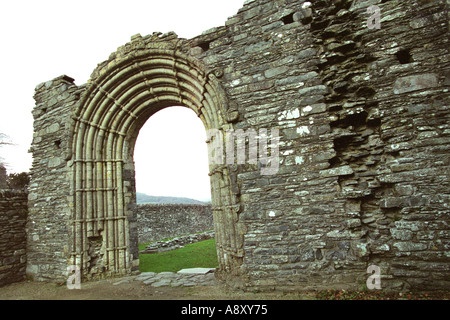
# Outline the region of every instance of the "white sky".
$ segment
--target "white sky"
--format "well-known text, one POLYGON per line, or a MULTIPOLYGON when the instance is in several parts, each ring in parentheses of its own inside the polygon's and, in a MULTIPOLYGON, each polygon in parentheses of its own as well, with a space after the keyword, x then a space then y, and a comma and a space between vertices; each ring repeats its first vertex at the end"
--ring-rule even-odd
MULTIPOLYGON (((8 172, 30 171, 32 155, 28 153, 33 133, 33 121, 31 113, 34 106, 34 88, 39 84, 64 74, 74 78, 77 85, 85 84, 97 64, 105 60, 119 47, 130 41, 131 36, 140 33, 143 37, 156 31, 163 32, 174 31, 182 38, 192 38, 213 27, 221 26, 242 7, 245 0, 167 0, 163 1, 147 0, 109 1, 89 0, 65 1, 57 0, 21 1, 0 1, 0 132, 8 135, 16 146, 1 146, 0 155, 6 159, 8 172)), ((147 123, 141 131, 136 148, 135 158, 137 169, 137 191, 153 195, 182 196, 203 200, 210 197, 210 190, 206 154, 205 133, 200 121, 192 112, 182 112, 177 108, 169 108, 154 116, 162 117, 157 121, 153 121, 151 126, 147 123), (172 133, 176 136, 169 143, 161 140, 172 133), (145 152, 156 148, 160 153, 150 155, 145 152), (182 152, 188 143, 192 144, 189 148, 190 152, 182 152), (182 121, 175 121, 173 117, 180 114, 182 121), (144 171, 143 167, 154 168, 153 172, 144 171), (173 172, 178 167, 186 166, 179 172, 173 172), (170 114, 170 123, 167 116, 163 119, 164 112, 170 114), (190 127, 181 129, 182 124, 190 127)))

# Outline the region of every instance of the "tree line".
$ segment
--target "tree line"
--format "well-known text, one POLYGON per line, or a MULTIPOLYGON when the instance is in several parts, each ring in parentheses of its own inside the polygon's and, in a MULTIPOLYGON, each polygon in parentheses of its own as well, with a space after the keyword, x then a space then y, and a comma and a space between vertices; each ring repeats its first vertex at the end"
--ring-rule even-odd
MULTIPOLYGON (((26 189, 28 186, 30 181, 30 177, 29 173, 25 172, 19 173, 13 173, 7 174, 5 158, 0 154, 0 188, 17 189, 26 189)), ((0 133, 0 148, 5 145, 13 145, 8 136, 4 133, 0 133)))

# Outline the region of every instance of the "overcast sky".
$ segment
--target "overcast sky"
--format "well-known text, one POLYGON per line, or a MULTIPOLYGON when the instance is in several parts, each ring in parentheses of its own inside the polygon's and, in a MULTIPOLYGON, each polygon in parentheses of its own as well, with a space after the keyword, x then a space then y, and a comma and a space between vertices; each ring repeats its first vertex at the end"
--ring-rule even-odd
MULTIPOLYGON (((30 171, 32 155, 28 153, 33 133, 33 121, 31 113, 34 103, 34 88, 39 84, 64 74, 74 78, 77 85, 86 83, 97 64, 105 60, 119 47, 130 41, 131 36, 140 33, 143 37, 156 31, 163 32, 174 31, 182 38, 192 38, 213 27, 221 26, 242 7, 245 0, 146 0, 109 1, 87 0, 68 1, 56 0, 23 1, 0 1, 0 33, 1 39, 0 62, 1 66, 0 89, 0 133, 7 134, 16 145, 0 147, 0 155, 6 159, 8 172, 30 171)), ((140 132, 135 153, 137 172, 137 191, 153 195, 183 196, 204 200, 210 197, 204 127, 191 110, 176 108, 168 108, 153 116, 140 132), (182 120, 174 120, 177 115, 182 120), (152 168, 151 172, 144 168, 152 168)))

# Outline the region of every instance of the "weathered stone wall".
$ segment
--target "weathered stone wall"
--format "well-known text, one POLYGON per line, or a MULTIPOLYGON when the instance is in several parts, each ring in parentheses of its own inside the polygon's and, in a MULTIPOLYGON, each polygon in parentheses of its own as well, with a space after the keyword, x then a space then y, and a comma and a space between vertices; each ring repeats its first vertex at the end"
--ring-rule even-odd
POLYGON ((448 40, 448 8, 445 1, 352 1, 327 1, 313 1, 309 8, 300 1, 248 1, 238 14, 227 21, 226 27, 214 29, 198 38, 199 43, 209 42, 209 50, 193 50, 211 67, 224 69, 223 84, 241 114, 236 128, 277 128, 281 129, 280 170, 276 176, 263 177, 254 169, 240 165, 237 177, 243 211, 238 218, 246 224, 243 270, 250 286, 293 287, 328 286, 341 284, 362 285, 367 277, 367 265, 378 264, 382 270, 384 287, 448 288, 449 263, 448 240, 449 113, 448 108, 449 63, 448 40), (378 4, 381 10, 381 29, 369 29, 366 23, 370 16, 366 10, 370 4, 378 4))
MULTIPOLYGON (((120 124, 138 116, 126 108, 127 104, 156 97, 157 103, 144 112, 148 116, 167 103, 158 92, 180 92, 172 101, 186 101, 192 96, 210 107, 197 110, 200 116, 215 121, 227 129, 280 129, 279 171, 273 175, 261 175, 260 166, 251 164, 217 167, 212 170, 213 209, 220 266, 218 275, 241 287, 292 290, 325 287, 362 287, 368 278, 367 266, 378 265, 381 269, 383 287, 393 289, 448 289, 450 285, 449 228, 449 117, 448 92, 450 69, 448 46, 448 1, 346 1, 250 0, 222 27, 214 28, 193 39, 178 39, 174 33, 136 36, 96 69, 86 100, 89 105, 84 118, 76 118, 78 128, 91 133, 89 139, 108 134, 111 144, 127 135, 136 135, 145 117, 139 118, 130 133, 115 132, 90 121, 110 117, 94 111, 112 104, 120 124), (155 51, 164 56, 159 62, 164 84, 153 78, 145 58, 152 59, 155 51), (368 28, 368 5, 379 5, 381 18, 380 29, 368 28), (124 91, 117 83, 123 78, 130 92, 121 96, 124 91), (212 97, 217 82, 224 93, 212 97), (226 104, 225 116, 214 105, 226 104), (187 88, 194 93, 181 92, 187 88)), ((35 120, 34 160, 30 193, 30 219, 35 222, 28 237, 34 242, 29 267, 38 278, 55 278, 63 268, 69 251, 88 261, 94 269, 100 258, 101 236, 92 234, 96 220, 86 217, 92 199, 103 199, 96 206, 123 207, 123 198, 128 209, 133 206, 134 168, 129 156, 133 140, 127 136, 123 159, 88 159, 82 146, 88 139, 75 140, 82 158, 73 157, 65 167, 63 153, 69 132, 73 105, 84 88, 75 86, 62 78, 38 87, 35 120), (103 190, 93 189, 92 171, 96 160, 108 167, 107 173, 123 170, 123 175, 110 183, 123 182, 109 192, 115 196, 97 197, 103 190), (77 213, 69 219, 74 197, 80 199, 77 213), (80 247, 65 251, 74 235, 80 247), (86 225, 91 228, 84 243, 81 236, 86 225), (79 161, 79 167, 77 181, 71 174, 79 161), (68 219, 77 231, 71 235, 68 219), (120 190, 120 204, 115 198, 120 190)), ((136 217, 129 212, 117 218, 129 223, 130 243, 136 242, 136 217)), ((103 172, 94 177, 103 185, 103 172)), ((111 249, 120 254, 124 249, 118 246, 111 249)))
POLYGON ((139 243, 144 243, 161 240, 165 238, 172 238, 176 236, 187 235, 214 229, 212 210, 210 205, 168 204, 143 204, 136 207, 138 229, 138 238, 139 243))
POLYGON ((27 240, 25 228, 28 214, 27 197, 27 193, 23 191, 4 189, 0 189, 0 286, 24 280, 25 276, 27 262, 26 249, 26 244, 27 240))
POLYGON ((27 226, 28 248, 27 252, 28 258, 27 274, 36 280, 54 280, 63 281, 67 279, 67 269, 69 248, 73 223, 68 198, 70 194, 69 172, 66 161, 70 132, 70 126, 72 110, 79 96, 80 88, 73 84, 74 79, 64 76, 52 80, 41 84, 36 87, 35 97, 36 105, 33 111, 34 123, 34 132, 31 150, 33 154, 33 161, 31 171, 31 180, 29 188, 29 217, 27 226))

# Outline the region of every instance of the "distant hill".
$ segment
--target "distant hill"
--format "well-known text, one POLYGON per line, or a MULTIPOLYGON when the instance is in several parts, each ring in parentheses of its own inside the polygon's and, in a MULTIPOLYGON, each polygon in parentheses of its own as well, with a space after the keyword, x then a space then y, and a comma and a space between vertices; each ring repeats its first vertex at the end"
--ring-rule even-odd
POLYGON ((156 196, 152 196, 142 193, 137 192, 136 194, 137 200, 137 204, 144 204, 148 203, 157 204, 200 204, 204 205, 208 203, 197 200, 188 198, 180 197, 176 197, 156 196))

